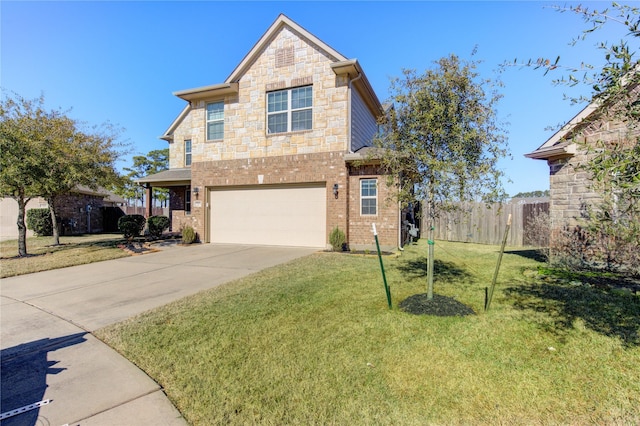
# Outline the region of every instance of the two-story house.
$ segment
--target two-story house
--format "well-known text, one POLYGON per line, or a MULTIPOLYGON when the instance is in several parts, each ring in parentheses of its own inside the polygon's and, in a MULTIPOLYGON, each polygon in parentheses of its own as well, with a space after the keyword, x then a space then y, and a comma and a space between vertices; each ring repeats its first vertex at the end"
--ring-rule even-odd
POLYGON ((346 234, 349 247, 358 249, 374 246, 372 223, 376 224, 381 247, 398 247, 400 236, 400 210, 378 162, 366 153, 378 129, 377 119, 384 111, 357 59, 348 59, 284 15, 280 15, 223 83, 174 92, 188 104, 161 137, 170 144, 170 170, 139 180, 149 187, 165 187, 170 189, 172 229, 176 230, 188 223, 194 228, 203 242, 327 247, 330 233, 336 226, 346 234))

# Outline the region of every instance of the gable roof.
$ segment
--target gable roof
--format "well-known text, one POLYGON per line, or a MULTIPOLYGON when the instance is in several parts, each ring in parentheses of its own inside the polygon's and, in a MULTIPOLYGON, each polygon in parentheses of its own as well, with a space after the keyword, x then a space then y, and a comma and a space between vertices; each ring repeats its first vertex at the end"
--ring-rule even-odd
POLYGON ((275 37, 284 27, 288 27, 317 46, 331 57, 335 61, 345 61, 348 59, 325 43, 283 14, 280 14, 269 28, 233 71, 225 81, 225 83, 237 82, 250 66, 258 57, 262 51, 275 37))
POLYGON ((592 102, 583 109, 545 142, 533 152, 525 154, 525 157, 535 159, 546 159, 563 157, 568 156, 572 156, 576 151, 575 143, 564 140, 576 127, 595 112, 602 103, 598 100, 592 102))
POLYGON ((242 76, 258 57, 267 45, 286 27, 297 33, 302 38, 317 46, 320 50, 324 51, 333 62, 331 67, 336 75, 347 75, 358 89, 369 108, 381 114, 383 110, 379 100, 363 71, 357 59, 348 59, 344 56, 283 14, 280 14, 258 41, 231 73, 223 83, 183 90, 172 93, 189 103, 182 111, 160 138, 169 141, 173 141, 173 133, 191 109, 190 102, 195 100, 209 98, 238 92, 238 82, 242 76))

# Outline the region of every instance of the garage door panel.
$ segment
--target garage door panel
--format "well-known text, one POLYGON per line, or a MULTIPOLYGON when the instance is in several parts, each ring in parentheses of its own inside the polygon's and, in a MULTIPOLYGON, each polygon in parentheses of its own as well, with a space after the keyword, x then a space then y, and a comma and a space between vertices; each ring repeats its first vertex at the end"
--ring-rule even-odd
POLYGON ((301 186, 257 187, 237 189, 215 190, 210 191, 210 238, 211 242, 230 243, 282 245, 316 247, 324 247, 326 243, 326 190, 324 184, 320 186, 301 186))

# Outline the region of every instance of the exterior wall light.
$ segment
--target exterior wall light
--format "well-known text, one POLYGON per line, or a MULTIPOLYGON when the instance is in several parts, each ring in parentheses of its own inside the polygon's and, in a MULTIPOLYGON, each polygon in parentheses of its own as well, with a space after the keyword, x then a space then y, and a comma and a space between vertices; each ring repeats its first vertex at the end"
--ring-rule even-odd
POLYGON ((199 192, 199 187, 194 187, 193 190, 193 192, 196 198, 198 198, 199 192))
POLYGON ((339 187, 338 183, 335 183, 333 186, 333 194, 336 200, 337 198, 338 200, 338 196, 339 192, 338 191, 339 187))

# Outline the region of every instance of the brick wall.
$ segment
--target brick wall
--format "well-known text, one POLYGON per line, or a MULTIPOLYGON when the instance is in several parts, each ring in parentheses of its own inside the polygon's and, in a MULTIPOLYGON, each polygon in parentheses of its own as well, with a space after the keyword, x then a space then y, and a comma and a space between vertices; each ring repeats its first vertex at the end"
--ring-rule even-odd
POLYGON ((103 216, 101 208, 104 204, 103 197, 81 194, 70 194, 61 196, 56 200, 56 215, 60 218, 61 234, 66 235, 103 232, 103 216), (86 208, 87 204, 91 206, 91 212, 87 215, 86 208))
POLYGON ((346 197, 347 171, 342 152, 325 153, 296 155, 254 159, 202 162, 196 163, 192 166, 192 187, 198 187, 200 192, 198 200, 192 198, 192 208, 191 219, 196 230, 205 240, 204 227, 208 213, 205 196, 209 190, 215 187, 253 186, 281 184, 314 183, 324 182, 326 186, 327 222, 328 233, 336 226, 346 231, 346 197), (333 194, 333 186, 336 182, 339 186, 339 195, 337 200, 333 194))
POLYGON ((348 237, 350 248, 359 249, 371 249, 375 247, 375 240, 372 231, 372 223, 376 224, 379 242, 382 248, 386 250, 398 247, 399 231, 399 209, 398 204, 393 195, 394 188, 386 186, 386 175, 380 175, 380 167, 373 165, 359 166, 351 166, 349 172, 349 233, 348 237), (366 178, 377 178, 378 197, 377 204, 377 215, 373 216, 367 215, 361 215, 360 194, 360 181, 366 178))

